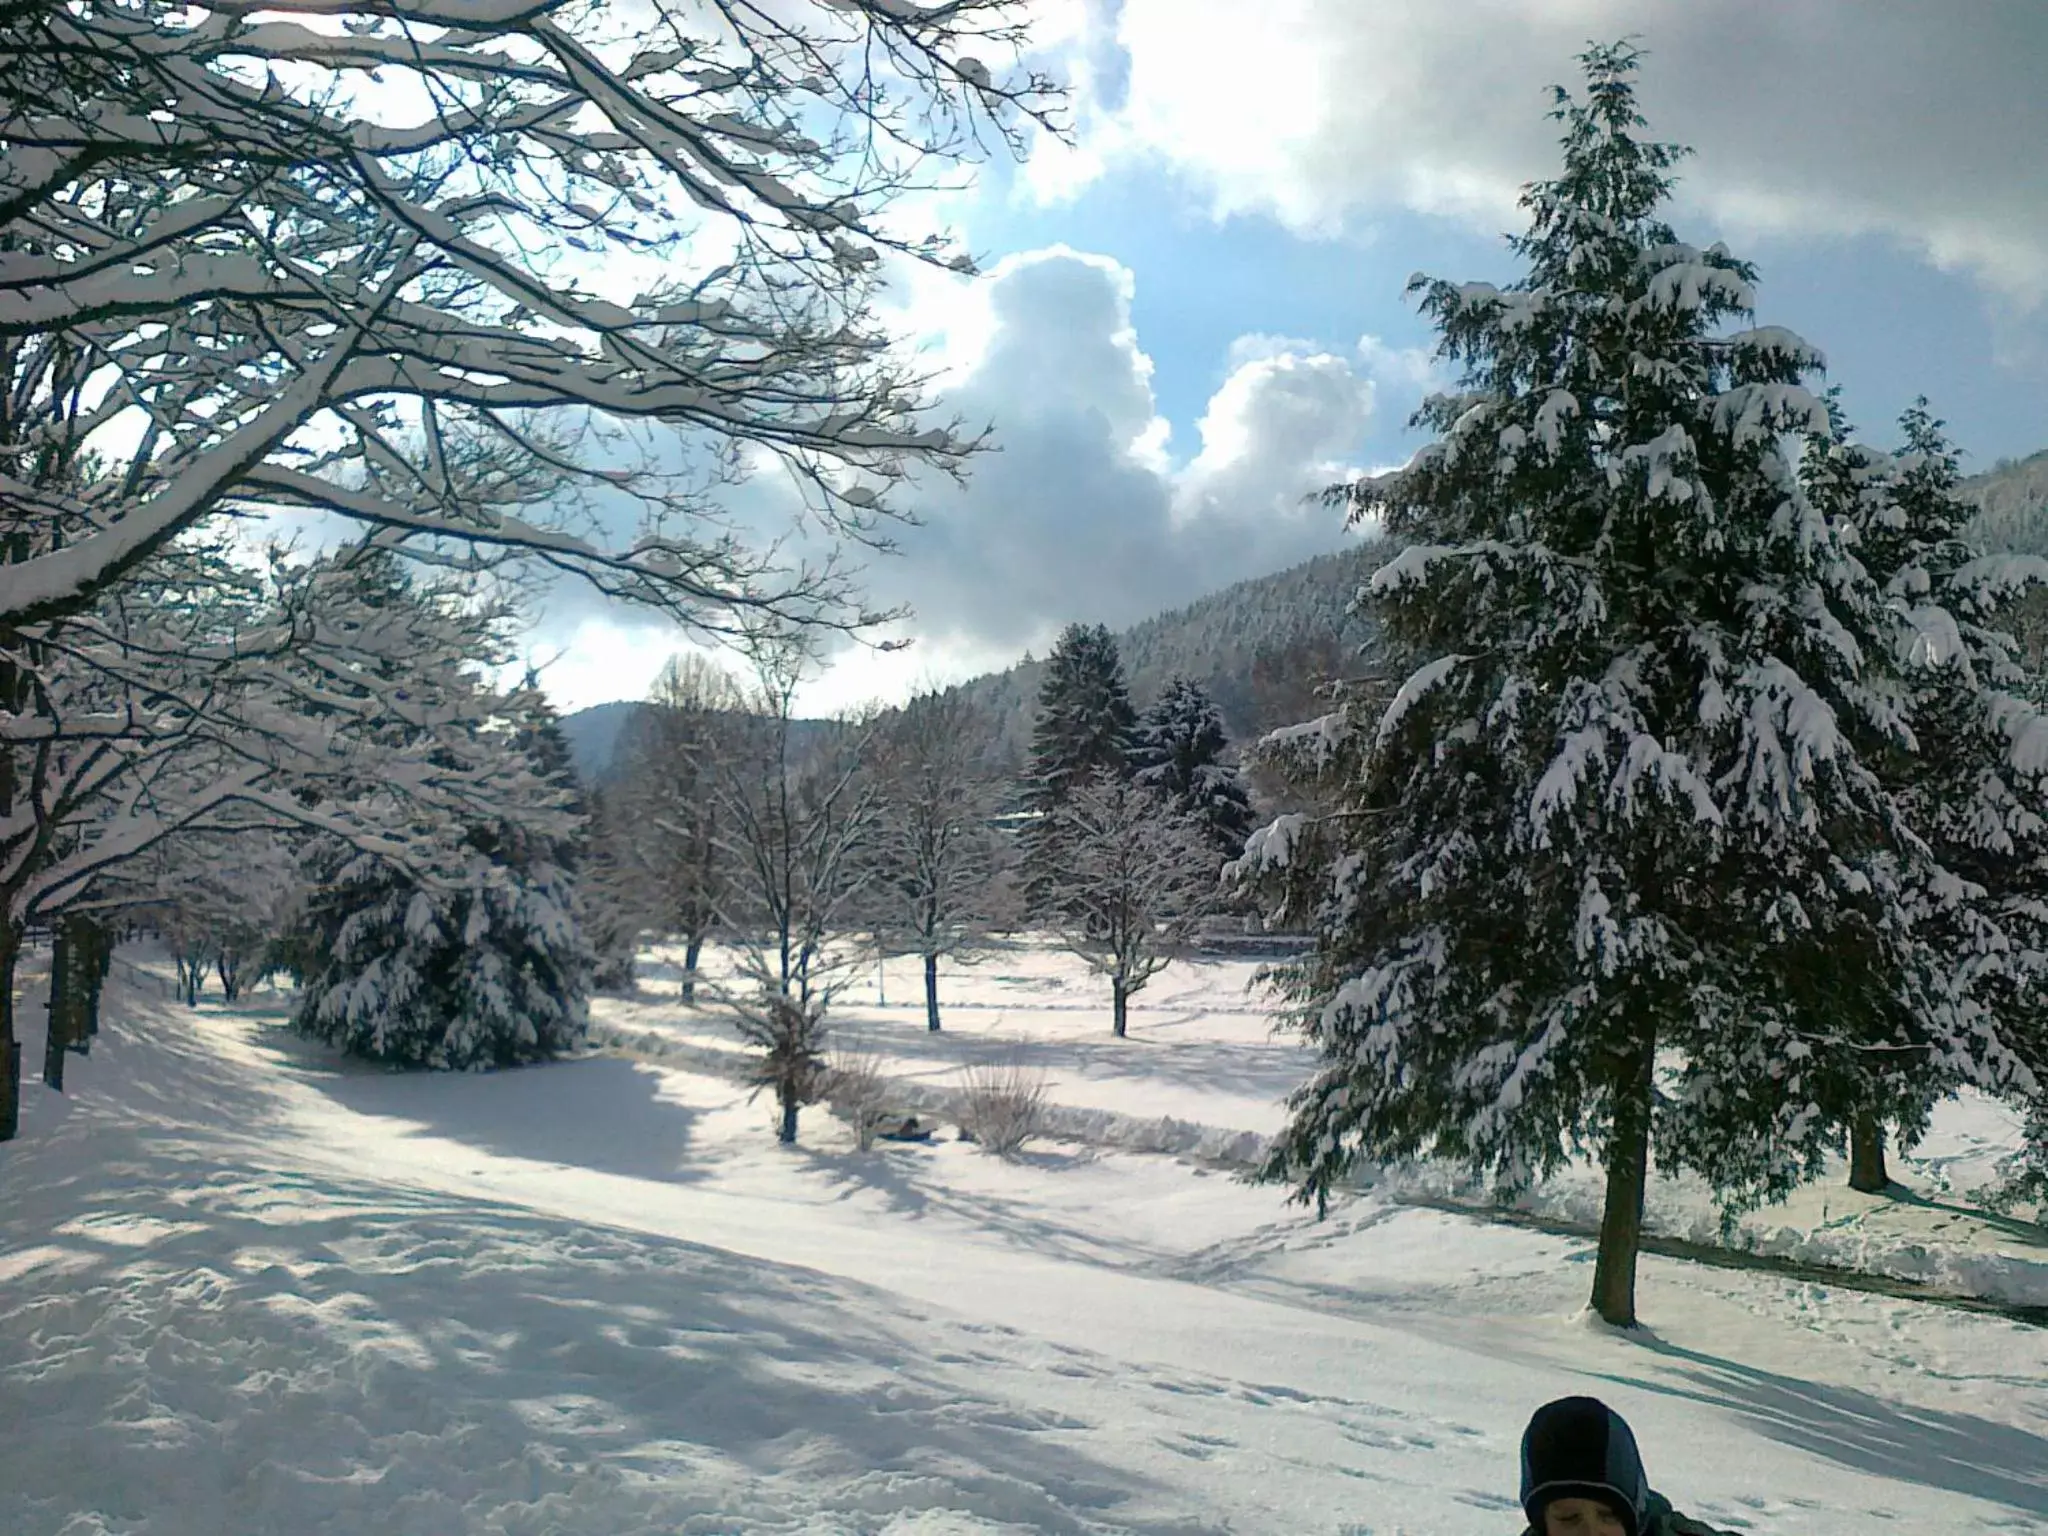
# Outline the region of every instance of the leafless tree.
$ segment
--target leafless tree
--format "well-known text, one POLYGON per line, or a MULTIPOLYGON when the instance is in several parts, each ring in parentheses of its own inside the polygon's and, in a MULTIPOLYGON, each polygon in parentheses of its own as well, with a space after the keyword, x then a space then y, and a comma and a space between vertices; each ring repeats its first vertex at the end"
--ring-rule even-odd
POLYGON ((1115 774, 1099 773, 1071 793, 1069 802, 1057 811, 1063 860, 1049 889, 1055 927, 1066 946, 1111 982, 1114 1035, 1127 1036, 1127 1001, 1184 951, 1200 921, 1218 909, 1220 859, 1200 826, 1178 813, 1160 796, 1115 774))
POLYGON ((865 769, 873 731, 862 719, 823 722, 798 738, 794 699, 814 654, 807 636, 781 627, 753 642, 754 684, 743 695, 729 749, 719 753, 717 843, 729 870, 717 916, 741 953, 740 985, 724 989, 724 1000, 735 1010, 742 1035, 763 1051, 762 1085, 774 1088, 780 1108, 779 1140, 794 1142, 800 1107, 815 1100, 825 1083, 826 1010, 859 950, 848 938, 865 879, 861 847, 873 824, 877 799, 873 777, 865 769))
POLYGON ((753 447, 781 460, 805 490, 814 527, 861 542, 883 537, 891 491, 915 464, 956 469, 975 441, 920 420, 921 382, 903 369, 873 306, 884 254, 965 266, 950 242, 902 234, 892 203, 990 130, 1013 141, 1053 104, 1052 85, 1015 67, 1025 39, 1017 0, 802 0, 779 6, 648 0, 628 10, 556 0, 202 0, 192 5, 0 6, 0 355, 11 377, 0 435, 0 517, 25 530, 70 532, 13 546, 0 581, 0 624, 17 628, 80 612, 211 512, 331 512, 435 553, 518 554, 713 629, 767 609, 807 622, 860 622, 836 559, 790 571, 719 523, 711 495, 753 447), (106 471, 84 483, 66 469, 91 453, 106 471))
POLYGON ((992 722, 958 690, 924 692, 883 723, 878 736, 873 770, 878 792, 877 812, 869 847, 873 880, 868 895, 880 941, 887 948, 921 957, 928 1029, 941 1029, 938 978, 941 958, 968 955, 1014 915, 1005 843, 993 824, 1002 807, 1005 778, 990 762, 992 722))
POLYGON ((712 659, 693 653, 672 658, 658 677, 647 702, 629 721, 620 746, 621 763, 614 793, 618 813, 610 828, 634 901, 648 926, 681 940, 685 953, 681 996, 686 1005, 695 1003, 700 957, 717 919, 726 867, 717 836, 722 778, 719 755, 737 748, 742 691, 736 680, 712 659))
MULTIPOLYGON (((1024 38, 1015 0, 962 0, 935 8, 878 0, 801 0, 779 7, 657 0, 620 10, 564 0, 204 0, 191 6, 0 4, 0 716, 0 1140, 14 1126, 10 971, 23 928, 85 899, 100 875, 180 828, 225 827, 239 814, 295 815, 377 840, 338 797, 282 791, 287 768, 332 777, 333 764, 282 717, 316 715, 361 747, 380 721, 419 724, 422 705, 364 672, 337 680, 290 658, 313 641, 311 604, 263 628, 167 625, 138 595, 182 560, 193 592, 257 580, 218 561, 195 572, 184 546, 213 514, 353 521, 378 548, 502 581, 567 574, 708 631, 783 620, 856 629, 867 623, 841 552, 888 541, 894 488, 919 465, 957 473, 979 439, 925 420, 922 381, 905 369, 873 306, 885 256, 963 264, 946 241, 904 235, 890 205, 932 162, 972 153, 987 130, 1015 144, 1054 93, 1016 65, 1024 38), (804 539, 782 542, 726 519, 721 497, 744 467, 775 462, 802 491, 804 539)), ((420 763, 366 801, 402 823, 394 807, 442 770, 420 763)))

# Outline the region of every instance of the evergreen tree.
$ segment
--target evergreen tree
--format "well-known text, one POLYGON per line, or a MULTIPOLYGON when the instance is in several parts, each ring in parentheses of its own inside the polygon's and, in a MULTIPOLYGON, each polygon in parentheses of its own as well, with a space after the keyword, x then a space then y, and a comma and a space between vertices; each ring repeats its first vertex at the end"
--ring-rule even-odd
POLYGON ((1796 459, 1829 447, 1828 410, 1803 381, 1822 361, 1804 341, 1775 326, 1722 332, 1751 311, 1754 270, 1722 249, 1686 246, 1660 216, 1681 149, 1638 138, 1634 49, 1618 44, 1585 53, 1586 96, 1557 92, 1564 166, 1523 194, 1531 225, 1509 243, 1528 270, 1509 287, 1414 280, 1463 391, 1427 400, 1414 420, 1439 434, 1403 471, 1332 491, 1406 547, 1372 577, 1373 603, 1407 679, 1384 710, 1369 713, 1356 696, 1326 725, 1295 740, 1339 794, 1332 815, 1289 818, 1253 838, 1243 868, 1282 872, 1287 907, 1315 927, 1315 951, 1276 975, 1292 1020, 1322 1054, 1265 1171, 1320 1204, 1353 1164, 1435 1154, 1519 1185, 1587 1146, 1605 1162, 1607 1189, 1592 1303, 1609 1322, 1633 1323, 1635 1260, 1653 1138, 1660 1168, 1696 1168, 1731 1202, 1774 1195, 1814 1171, 1835 1136, 1820 1081, 1890 1044, 1817 1021, 1799 983, 1818 936, 1854 946, 1915 1030, 1922 1055, 1986 1082, 2010 1072, 2013 1059, 1929 943, 1921 903, 1945 878, 1865 744, 1912 748, 1886 603, 1847 545, 1851 535, 1802 488, 1796 459))
MULTIPOLYGON (((402 1065, 456 1070, 519 1064, 549 1058, 577 1044, 584 1034, 593 959, 581 929, 571 867, 582 822, 567 745, 551 710, 530 687, 500 701, 496 720, 473 746, 504 761, 497 814, 488 820, 413 829, 417 845, 434 849, 431 861, 403 864, 336 838, 317 838, 307 851, 308 894, 295 947, 303 973, 294 1025, 300 1032, 369 1058, 402 1065)), ((364 573, 386 606, 443 603, 446 595, 417 589, 395 565, 373 565, 364 573)), ((446 687, 456 686, 464 662, 483 658, 453 654, 416 659, 446 687)))
POLYGON ((1171 677, 1140 724, 1133 760, 1137 782, 1163 793, 1179 813, 1202 827, 1223 858, 1230 859, 1241 853, 1252 823, 1251 803, 1235 767, 1221 761, 1229 741, 1219 712, 1205 688, 1184 676, 1171 677))
POLYGON ((1030 757, 1024 782, 1023 807, 1036 815, 1021 840, 1027 903, 1036 912, 1044 915, 1060 860, 1055 823, 1059 811, 1079 788, 1100 772, 1128 777, 1137 745, 1137 723, 1116 641, 1106 626, 1073 623, 1064 628, 1048 656, 1038 694, 1030 757))
MULTIPOLYGON (((1858 552, 1889 607, 1915 748, 1878 755, 1914 827, 1946 870, 1989 905, 1951 899, 1938 889, 1923 893, 1924 922, 1960 973, 1968 1006, 1981 1010, 2036 1077, 2048 1077, 2030 982, 2048 948, 2048 826, 2039 810, 2048 800, 2048 722, 2040 711, 2041 683, 2009 628, 2016 608, 2048 573, 2038 558, 1988 557, 1971 536, 1974 508, 1960 495, 1959 457, 1923 398, 1900 417, 1902 450, 1893 456, 1847 441, 1847 427, 1831 394, 1836 447, 1801 466, 1809 493, 1854 528, 1858 552)), ((1889 1184, 1884 1155, 1887 1129, 1908 1146, 1923 1132, 1933 1107, 1960 1079, 1904 1017, 1862 1032, 1894 1049, 1836 1058, 1869 1068, 1846 1086, 1852 1187, 1875 1193, 1889 1184)), ((1896 990, 1876 989, 1852 952, 1841 951, 1824 968, 1849 974, 1820 1004, 1841 1018, 1859 1004, 1895 1013, 1903 1004, 1896 990)))

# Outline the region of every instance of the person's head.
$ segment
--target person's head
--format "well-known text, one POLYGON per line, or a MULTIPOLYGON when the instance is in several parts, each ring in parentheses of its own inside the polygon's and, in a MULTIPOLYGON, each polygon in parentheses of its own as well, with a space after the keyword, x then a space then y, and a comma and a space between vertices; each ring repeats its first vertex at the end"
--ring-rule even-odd
POLYGON ((1537 1536, 1641 1536, 1650 1493, 1638 1450, 1625 1420, 1597 1399, 1573 1396, 1549 1403, 1535 1411, 1524 1434, 1521 1451, 1521 1504, 1537 1536))

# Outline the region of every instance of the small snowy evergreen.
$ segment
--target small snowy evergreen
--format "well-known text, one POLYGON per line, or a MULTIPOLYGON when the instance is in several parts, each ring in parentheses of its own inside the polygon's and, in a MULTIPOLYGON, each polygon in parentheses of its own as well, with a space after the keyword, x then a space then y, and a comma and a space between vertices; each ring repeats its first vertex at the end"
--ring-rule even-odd
POLYGON ((1165 795, 1178 812, 1202 825, 1224 858, 1233 858, 1240 854, 1253 822, 1251 803, 1234 766, 1222 760, 1229 741, 1219 712, 1207 691, 1189 677, 1171 677, 1139 725, 1137 746, 1132 757, 1136 781, 1165 795))
POLYGON ((1057 875, 1061 860, 1054 823, 1056 815, 1079 789, 1097 774, 1129 775, 1138 745, 1138 726, 1116 641, 1106 626, 1074 623, 1063 629, 1046 662, 1038 694, 1030 754, 1023 785, 1023 805, 1036 816, 1020 838, 1028 902, 1035 911, 1046 908, 1048 882, 1057 875))
MULTIPOLYGON (((571 865, 582 816, 572 785, 567 747, 545 701, 532 689, 495 699, 459 669, 466 656, 420 657, 422 673, 471 712, 470 743, 503 770, 493 816, 469 821, 445 820, 410 827, 405 860, 347 839, 326 835, 310 841, 305 858, 308 888, 294 941, 301 982, 294 1022, 300 1032, 376 1061, 446 1070, 506 1066, 546 1059, 575 1047, 583 1039, 594 958, 581 929, 571 865)), ((436 593, 417 591, 396 567, 379 564, 368 573, 394 609, 434 604, 436 593)), ((362 787, 364 799, 403 811, 373 786, 362 787)))

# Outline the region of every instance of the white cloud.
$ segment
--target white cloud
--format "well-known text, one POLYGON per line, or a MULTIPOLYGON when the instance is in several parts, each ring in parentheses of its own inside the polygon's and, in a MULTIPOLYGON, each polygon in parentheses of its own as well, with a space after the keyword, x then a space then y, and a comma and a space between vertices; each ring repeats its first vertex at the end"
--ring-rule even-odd
MULTIPOLYGON (((937 401, 941 412, 995 425, 997 447, 977 460, 967 486, 927 485, 918 508, 924 522, 900 533, 900 554, 870 561, 864 585, 877 606, 911 605, 917 615, 898 632, 914 644, 899 655, 849 647, 803 699, 808 710, 840 708, 870 697, 901 698, 921 681, 954 681, 1006 663, 1074 620, 1121 625, 1336 546, 1345 538, 1342 514, 1308 500, 1311 493, 1353 472, 1380 387, 1412 400, 1420 374, 1414 356, 1366 339, 1353 354, 1293 337, 1240 337, 1198 425, 1198 443, 1177 453, 1152 391, 1152 364, 1132 323, 1133 274, 1113 259, 1058 246, 1007 258, 933 317, 945 333, 950 382, 937 401)), ((568 707, 642 693, 671 646, 610 617, 564 613, 572 655, 548 673, 549 690, 568 707)), ((749 504, 770 493, 766 475, 743 493, 749 504)))
POLYGON ((1395 207, 1458 218, 1487 231, 1514 226, 1517 188, 1555 163, 1546 86, 1576 79, 1573 57, 1588 41, 1638 34, 1650 50, 1641 85, 1653 132, 1697 147, 1680 189, 1736 234, 1884 234, 1938 266, 1967 271, 2010 300, 2033 306, 2048 298, 2047 97, 2038 80, 2048 49, 2048 9, 2035 0, 1977 0, 1962 8, 1906 0, 1734 0, 1682 7, 1667 0, 1464 0, 1458 5, 1418 5, 1409 0, 1262 0, 1255 25, 1240 0, 1122 0, 1114 31, 1129 63, 1113 101, 1084 102, 1078 167, 1135 155, 1197 177, 1220 211, 1263 210, 1304 231, 1326 232, 1349 217, 1395 207))

